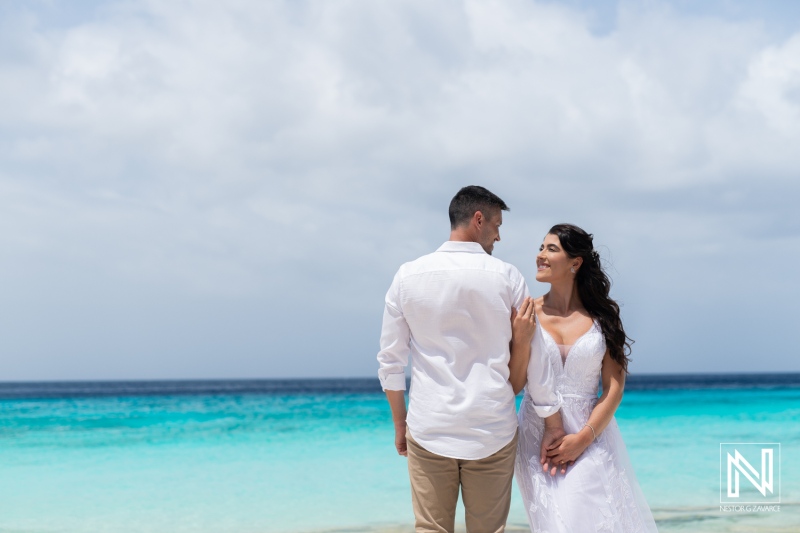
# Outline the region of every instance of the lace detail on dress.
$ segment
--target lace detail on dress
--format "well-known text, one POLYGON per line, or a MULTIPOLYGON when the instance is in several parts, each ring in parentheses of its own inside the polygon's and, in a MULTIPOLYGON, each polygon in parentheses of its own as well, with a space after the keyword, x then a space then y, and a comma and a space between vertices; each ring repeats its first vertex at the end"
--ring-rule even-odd
MULTIPOLYGON (((584 532, 626 533, 657 532, 655 523, 633 473, 616 421, 614 419, 578 459, 565 476, 559 475, 552 477, 543 471, 539 461, 540 445, 544 430, 544 422, 535 412, 530 395, 526 391, 519 414, 520 431, 516 469, 516 476, 533 532, 550 533, 584 532)), ((556 385, 563 398, 561 413, 565 429, 569 433, 575 433, 583 427, 597 402, 602 361, 607 348, 601 331, 596 321, 585 335, 577 340, 563 360, 558 344, 538 325, 532 347, 531 365, 543 361, 551 365, 556 375, 556 385)))

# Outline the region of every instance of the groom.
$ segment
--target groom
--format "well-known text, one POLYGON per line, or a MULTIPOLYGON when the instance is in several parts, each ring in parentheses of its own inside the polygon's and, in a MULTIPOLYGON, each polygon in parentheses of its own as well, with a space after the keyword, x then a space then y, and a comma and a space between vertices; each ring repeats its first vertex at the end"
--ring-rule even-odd
MULTIPOLYGON (((509 509, 517 439, 515 397, 509 378, 512 307, 519 308, 529 292, 521 273, 513 266, 491 256, 507 206, 500 198, 481 186, 463 187, 450 202, 451 238, 434 252, 401 266, 386 295, 378 361, 380 382, 390 404, 395 428, 395 444, 398 454, 407 456, 417 532, 453 532, 459 487, 464 501, 467 531, 471 533, 503 532, 509 509), (404 395, 406 384, 404 368, 407 364, 411 355, 411 387, 407 413, 404 395)), ((534 378, 528 386, 538 413, 547 420, 543 447, 564 434, 559 413, 560 398, 555 391, 551 366, 541 361, 529 361, 534 378)))

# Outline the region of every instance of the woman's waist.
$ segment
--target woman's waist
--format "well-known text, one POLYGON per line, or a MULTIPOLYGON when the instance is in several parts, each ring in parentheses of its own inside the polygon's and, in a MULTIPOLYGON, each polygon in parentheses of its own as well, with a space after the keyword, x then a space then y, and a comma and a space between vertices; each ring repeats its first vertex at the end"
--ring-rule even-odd
POLYGON ((579 400, 597 400, 598 396, 597 392, 579 392, 575 391, 573 392, 559 392, 560 396, 564 399, 579 400))
MULTIPOLYGON (((566 393, 559 393, 561 400, 561 409, 562 413, 567 411, 571 413, 590 413, 599 400, 597 393, 590 393, 568 392, 566 393)), ((533 407, 534 403, 532 397, 526 392, 523 401, 523 409, 533 411, 533 407)))
MULTIPOLYGON (((566 390, 558 389, 556 390, 563 400, 598 400, 598 390, 592 391, 566 390)), ((530 393, 526 388, 526 395, 530 400, 530 393)))
MULTIPOLYGON (((561 415, 561 420, 568 433, 573 433, 581 429, 591 415, 599 399, 597 396, 566 396, 562 395, 561 407, 558 411, 561 415)), ((542 424, 544 419, 540 417, 534 408, 533 401, 530 396, 526 396, 523 400, 519 414, 520 420, 529 419, 538 421, 542 424)))
POLYGON ((599 379, 588 379, 590 378, 578 379, 572 376, 560 375, 556 381, 555 386, 557 391, 563 398, 584 399, 592 399, 597 398, 600 387, 599 379))

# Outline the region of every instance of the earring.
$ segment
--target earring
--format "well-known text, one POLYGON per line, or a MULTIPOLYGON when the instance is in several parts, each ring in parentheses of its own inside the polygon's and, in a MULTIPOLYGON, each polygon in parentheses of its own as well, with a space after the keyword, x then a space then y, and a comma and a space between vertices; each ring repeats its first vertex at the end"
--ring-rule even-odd
POLYGON ((570 272, 574 274, 575 273, 575 269, 574 267, 570 269, 570 272))

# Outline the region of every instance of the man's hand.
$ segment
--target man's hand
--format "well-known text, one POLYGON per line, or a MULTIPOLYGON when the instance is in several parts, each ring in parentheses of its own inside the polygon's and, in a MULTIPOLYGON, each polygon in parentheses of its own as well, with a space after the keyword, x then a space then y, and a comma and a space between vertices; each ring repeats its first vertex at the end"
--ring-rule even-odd
POLYGON ((406 418, 407 414, 405 400, 405 391, 401 390, 387 390, 385 391, 392 413, 392 417, 395 430, 395 445, 398 455, 407 456, 406 427, 406 418))
POLYGON ((395 423, 395 446, 397 451, 399 455, 407 457, 407 451, 406 428, 406 424, 404 421, 400 423, 395 423))
MULTIPOLYGON (((543 466, 545 472, 549 471, 551 476, 555 476, 559 467, 552 459, 552 457, 548 457, 548 453, 555 455, 551 450, 555 448, 560 444, 562 439, 566 436, 566 433, 561 425, 550 428, 546 427, 542 439, 540 454, 540 462, 543 466)), ((566 465, 561 465, 561 473, 566 474, 566 465)))
POLYGON ((561 466, 561 473, 566 475, 566 470, 570 463, 558 464, 553 461, 553 456, 557 455, 558 451, 558 446, 566 435, 563 425, 560 411, 544 419, 545 426, 540 451, 540 464, 542 464, 545 472, 549 471, 551 476, 555 476, 558 470, 558 466, 561 466))

